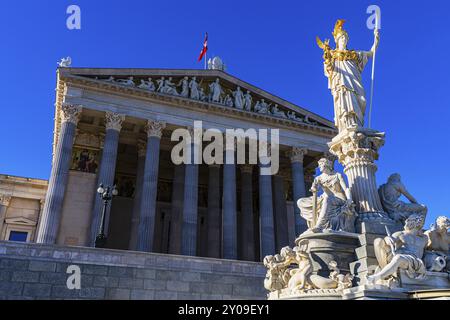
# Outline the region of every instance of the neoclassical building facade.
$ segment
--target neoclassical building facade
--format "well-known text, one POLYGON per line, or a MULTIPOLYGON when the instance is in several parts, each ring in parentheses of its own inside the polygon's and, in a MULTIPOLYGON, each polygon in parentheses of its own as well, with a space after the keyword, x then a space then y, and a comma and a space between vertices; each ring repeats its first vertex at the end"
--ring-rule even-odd
POLYGON ((306 222, 302 221, 295 203, 297 199, 308 194, 318 160, 328 149, 327 144, 337 132, 332 122, 219 70, 119 69, 102 69, 59 67, 57 74, 57 85, 52 168, 34 242, 78 246, 94 246, 103 215, 103 201, 96 191, 99 184, 117 187, 118 195, 113 198, 104 217, 107 248, 256 261, 294 242, 295 237, 306 228, 306 222), (171 158, 171 150, 177 143, 171 139, 172 132, 179 128, 192 128, 194 121, 202 121, 203 129, 213 128, 224 132, 228 129, 279 129, 279 169, 276 175, 261 175, 261 164, 174 164, 171 158))

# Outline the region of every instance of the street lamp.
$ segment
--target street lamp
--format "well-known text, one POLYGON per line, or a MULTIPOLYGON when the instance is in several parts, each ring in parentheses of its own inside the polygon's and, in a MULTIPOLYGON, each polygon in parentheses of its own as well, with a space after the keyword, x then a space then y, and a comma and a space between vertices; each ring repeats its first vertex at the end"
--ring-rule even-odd
POLYGON ((103 184, 100 184, 97 190, 98 195, 99 194, 103 201, 103 207, 100 226, 99 233, 96 238, 95 245, 96 248, 104 248, 106 244, 107 239, 104 231, 105 227, 105 222, 106 212, 109 201, 111 201, 113 197, 118 195, 118 191, 115 185, 112 187, 112 191, 111 192, 111 187, 107 186, 105 190, 103 184))

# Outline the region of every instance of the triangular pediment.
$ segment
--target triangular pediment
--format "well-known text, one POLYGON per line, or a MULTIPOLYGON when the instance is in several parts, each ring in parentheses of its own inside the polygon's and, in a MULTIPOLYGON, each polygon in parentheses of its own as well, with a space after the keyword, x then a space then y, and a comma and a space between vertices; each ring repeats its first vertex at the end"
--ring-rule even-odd
POLYGON ((151 92, 154 95, 168 96, 214 104, 272 117, 305 125, 309 125, 334 130, 334 123, 303 108, 289 102, 220 70, 148 69, 119 69, 97 68, 59 68, 59 78, 68 79, 83 79, 104 86, 110 86, 111 88, 151 92), (218 81, 220 93, 214 95, 214 84, 218 81), (192 86, 198 90, 193 94, 192 86))
POLYGON ((8 224, 22 225, 31 226, 35 226, 36 224, 36 222, 30 219, 29 219, 22 217, 12 217, 14 218, 9 218, 5 219, 5 222, 8 224))

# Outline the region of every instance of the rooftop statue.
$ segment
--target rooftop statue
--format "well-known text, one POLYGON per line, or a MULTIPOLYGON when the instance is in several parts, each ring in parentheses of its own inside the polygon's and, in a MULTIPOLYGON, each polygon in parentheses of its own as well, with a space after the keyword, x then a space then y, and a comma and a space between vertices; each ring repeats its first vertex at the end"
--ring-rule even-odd
POLYGON ((387 183, 380 186, 378 191, 383 208, 389 215, 394 220, 404 223, 409 216, 413 214, 422 214, 425 216, 427 212, 427 207, 418 203, 416 199, 409 193, 401 181, 401 177, 397 172, 389 177, 387 183), (406 203, 398 199, 403 195, 412 203, 406 203))
POLYGON ((308 223, 309 231, 316 232, 321 232, 327 229, 335 231, 355 232, 355 224, 356 214, 350 191, 347 186, 342 175, 334 170, 332 161, 323 157, 318 163, 321 174, 315 178, 311 188, 313 195, 312 197, 302 198, 298 200, 297 204, 300 209, 300 214, 308 223), (323 193, 318 197, 318 189, 322 189, 323 193))
POLYGON ((244 109, 247 111, 251 111, 252 103, 252 97, 250 93, 251 92, 247 90, 246 94, 244 96, 244 109))
POLYGON ((370 51, 358 51, 346 49, 349 38, 348 34, 343 28, 344 20, 338 20, 335 25, 332 35, 336 44, 336 49, 331 49, 328 39, 323 42, 317 36, 316 40, 318 45, 324 52, 324 72, 328 79, 328 86, 333 96, 334 100, 335 124, 340 132, 347 128, 364 126, 364 117, 366 106, 366 101, 364 88, 361 75, 366 64, 373 55, 378 46, 379 40, 379 36, 378 29, 374 28, 375 41, 370 51))
POLYGON ((69 57, 63 58, 58 62, 58 66, 61 67, 70 67, 72 63, 72 61, 71 57, 67 56, 69 57))

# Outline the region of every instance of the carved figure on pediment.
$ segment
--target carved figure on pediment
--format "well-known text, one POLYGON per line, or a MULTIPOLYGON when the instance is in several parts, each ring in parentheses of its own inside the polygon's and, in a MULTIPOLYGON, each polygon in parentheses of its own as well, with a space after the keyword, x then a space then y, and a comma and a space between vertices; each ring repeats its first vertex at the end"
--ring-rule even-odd
POLYGON ((293 111, 288 111, 286 115, 287 115, 287 118, 295 121, 302 121, 301 118, 297 117, 296 113, 293 111))
POLYGON ((147 90, 151 91, 155 91, 155 86, 152 80, 153 79, 149 77, 147 81, 142 79, 140 85, 139 84, 138 88, 147 90))
POLYGON ((115 78, 112 76, 110 76, 110 77, 102 81, 109 82, 115 82, 115 78))
POLYGON ((425 253, 424 261, 428 270, 438 272, 445 270, 446 272, 450 272, 450 237, 449 233, 450 223, 450 219, 445 216, 439 216, 436 220, 431 229, 426 231, 425 234, 428 238, 428 241, 425 253))
POLYGON ((237 109, 241 109, 241 111, 244 107, 244 95, 239 86, 237 86, 236 91, 232 92, 232 94, 234 98, 234 105, 237 109))
POLYGON ((233 107, 234 103, 233 105, 233 100, 230 95, 227 94, 224 99, 223 102, 223 104, 229 107, 233 107))
POLYGON ((208 97, 205 93, 203 88, 199 88, 199 100, 202 101, 206 101, 204 102, 208 101, 208 97))
POLYGON ((199 85, 196 80, 196 77, 192 77, 191 81, 189 82, 190 94, 190 98, 196 100, 200 100, 199 87, 199 85))
POLYGON ((255 112, 262 113, 260 114, 265 114, 269 113, 269 106, 265 101, 265 99, 261 99, 261 100, 257 102, 254 108, 255 112))
POLYGON ((117 83, 123 85, 133 87, 135 86, 134 80, 135 79, 131 76, 126 79, 120 79, 116 80, 117 83))
POLYGON ((165 77, 161 77, 160 79, 156 81, 158 85, 157 92, 162 93, 163 93, 163 91, 165 83, 165 77))
POLYGON ((375 253, 378 263, 378 268, 376 273, 367 277, 368 284, 384 284, 387 282, 390 287, 392 283, 391 278, 396 278, 399 271, 404 270, 407 276, 413 279, 424 279, 426 272, 426 268, 422 259, 428 243, 428 237, 422 231, 424 223, 424 216, 420 214, 413 214, 406 219, 404 229, 391 235, 388 229, 386 238, 378 238, 374 240, 374 247, 375 253))
POLYGON ((175 83, 172 82, 172 77, 168 77, 170 78, 164 80, 164 84, 162 89, 162 93, 171 94, 169 95, 174 95, 178 96, 179 95, 176 89, 176 87, 175 83))
POLYGON ((412 214, 421 214, 425 216, 427 213, 427 207, 418 203, 416 199, 409 193, 401 181, 401 176, 397 173, 393 173, 388 179, 387 183, 380 186, 378 190, 381 202, 384 209, 393 220, 403 222, 412 214), (411 203, 405 203, 399 199, 403 194, 411 203))
POLYGON ((252 103, 252 97, 250 93, 251 92, 247 90, 247 91, 244 96, 244 109, 247 111, 251 111, 252 103))
POLYGON ((209 85, 209 101, 212 102, 220 103, 221 97, 222 94, 224 93, 219 82, 219 78, 215 78, 217 79, 209 85))
POLYGON ((188 97, 189 95, 189 84, 188 77, 184 77, 183 80, 182 78, 178 84, 179 87, 180 85, 182 89, 181 91, 180 96, 184 97, 188 97))
POLYGON ((282 111, 278 108, 278 104, 275 104, 272 108, 272 114, 277 117, 286 118, 287 118, 287 117, 284 111, 282 111))
POLYGON ((355 226, 356 214, 350 190, 347 186, 343 177, 340 173, 334 171, 333 164, 329 159, 321 158, 318 163, 321 174, 314 179, 311 189, 313 196, 304 198, 300 198, 297 202, 301 215, 307 222, 309 228, 307 232, 320 232, 327 230, 350 232, 355 232, 355 226), (320 189, 324 192, 319 196, 318 193, 320 189))

